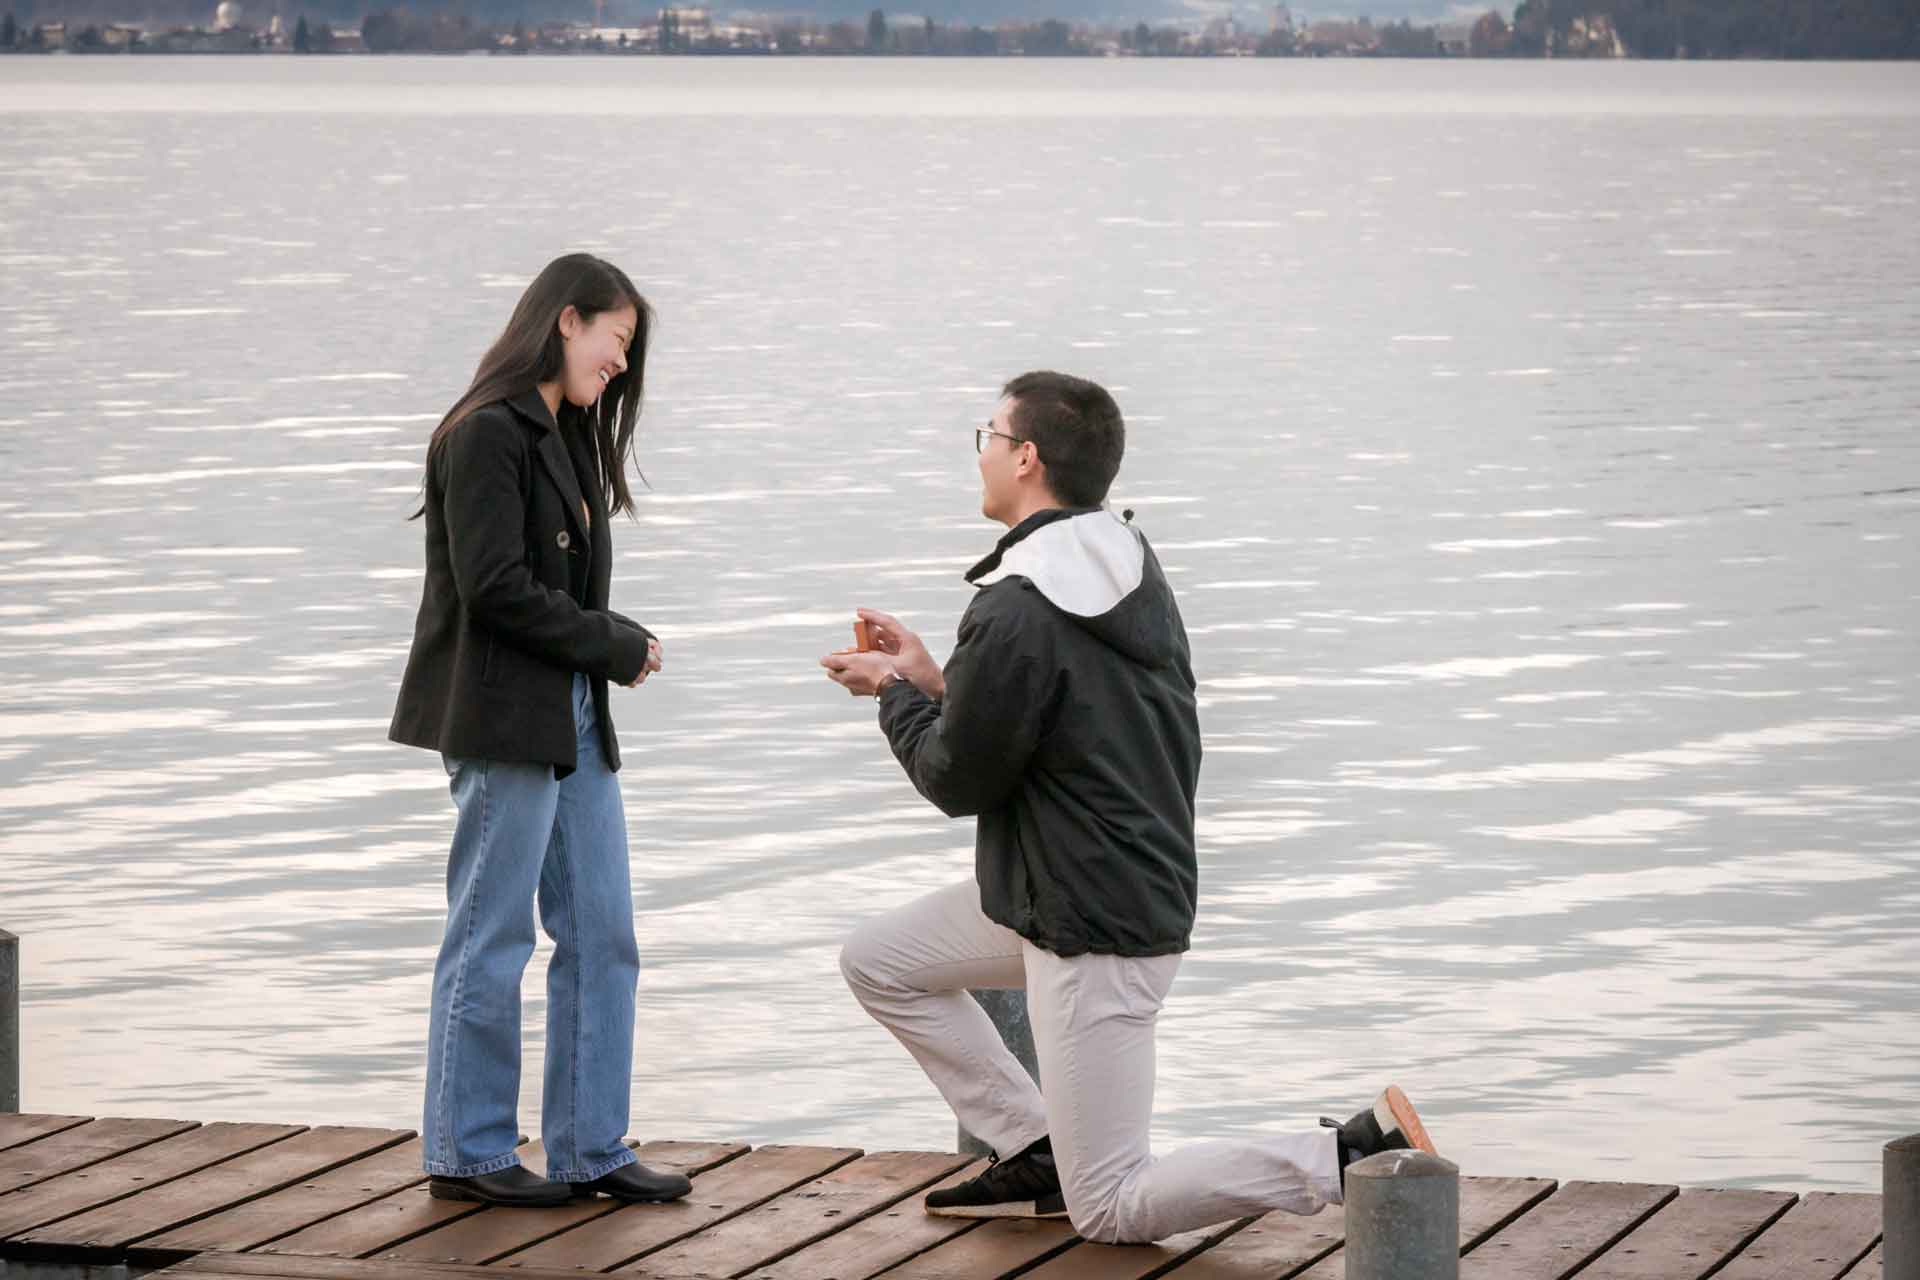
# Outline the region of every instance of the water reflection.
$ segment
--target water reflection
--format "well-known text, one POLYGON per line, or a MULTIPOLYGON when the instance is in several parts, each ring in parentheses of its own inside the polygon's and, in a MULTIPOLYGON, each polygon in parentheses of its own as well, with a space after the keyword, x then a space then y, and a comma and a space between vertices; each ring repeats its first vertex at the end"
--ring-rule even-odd
POLYGON ((508 94, 463 120, 472 69, 375 62, 338 69, 399 100, 388 141, 408 181, 364 184, 359 119, 223 64, 197 101, 219 115, 167 114, 67 110, 50 86, 0 143, 9 406, 0 456, 0 924, 26 936, 27 1105, 44 1110, 412 1124, 451 810, 437 761, 383 742, 418 590, 420 446, 531 269, 561 241, 609 253, 643 278, 664 319, 640 446, 651 489, 617 533, 616 604, 666 637, 664 678, 617 695, 645 965, 636 1113, 643 1134, 927 1146, 951 1124, 912 1066, 838 987, 837 941, 856 918, 968 871, 972 833, 915 798, 858 702, 816 674, 858 603, 894 609, 944 645, 994 530, 978 520, 969 434, 1007 375, 1035 364, 1079 369, 1116 385, 1133 429, 1120 489, 1181 593, 1197 657, 1205 732, 1202 928, 1164 1021, 1158 1118, 1166 1141, 1305 1122, 1402 1078, 1468 1171, 1874 1188, 1874 1135, 1911 1098, 1920 857, 1913 543, 1920 463, 1910 424, 1920 326, 1920 244, 1908 235, 1911 84, 1836 122, 1856 71, 1791 67, 1759 97, 1735 67, 1701 81, 1699 116, 1652 115, 1628 67, 1571 95, 1516 86, 1395 115, 1368 68, 1301 70, 1347 90, 1229 109, 1216 93, 1112 123, 1109 90, 1075 83, 1020 120, 992 119, 960 88, 909 111, 883 81, 822 106, 815 86, 742 86, 750 68, 666 69, 715 79, 671 105, 647 168, 611 173, 604 203, 538 187, 474 191, 470 178, 529 158, 599 167, 508 94), (420 106, 413 74, 447 80, 448 99, 420 106))

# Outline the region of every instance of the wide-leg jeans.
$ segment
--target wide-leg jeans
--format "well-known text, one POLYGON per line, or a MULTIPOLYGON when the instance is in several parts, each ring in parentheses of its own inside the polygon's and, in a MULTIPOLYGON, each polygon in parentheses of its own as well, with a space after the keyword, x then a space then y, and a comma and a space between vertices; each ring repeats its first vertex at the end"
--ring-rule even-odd
POLYGON ((1004 1158, 1049 1135, 1070 1220, 1081 1237, 1104 1243, 1139 1243, 1273 1209, 1308 1215, 1343 1198, 1335 1133, 1330 1129, 1189 1146, 1156 1158, 1149 1145, 1155 1070, 1154 1024, 1179 967, 1180 956, 1054 955, 990 920, 980 908, 978 885, 971 879, 923 897, 858 926, 842 950, 842 972, 860 1003, 910 1051, 968 1129, 1004 1158), (1009 1050, 968 988, 1025 988, 1044 1094, 1009 1050))
POLYGON ((616 777, 605 767, 589 679, 577 673, 573 688, 579 766, 561 781, 550 766, 445 757, 457 818, 448 867, 448 918, 433 980, 423 1125, 424 1165, 430 1175, 470 1177, 515 1166, 521 1057, 520 981, 535 944, 534 902, 554 948, 549 966, 542 1132, 550 1179, 587 1182, 637 1159, 621 1142, 628 1127, 638 965, 624 811, 616 777))

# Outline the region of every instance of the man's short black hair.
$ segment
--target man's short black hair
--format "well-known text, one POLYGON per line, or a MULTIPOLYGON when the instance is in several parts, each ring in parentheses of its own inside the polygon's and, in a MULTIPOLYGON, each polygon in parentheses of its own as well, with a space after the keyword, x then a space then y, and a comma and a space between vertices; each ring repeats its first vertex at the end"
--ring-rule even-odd
POLYGON ((1013 435, 1033 443, 1045 468, 1049 487, 1057 501, 1068 507, 1099 507, 1104 501, 1121 464, 1125 440, 1124 422, 1117 403, 1105 389, 1090 380, 1045 370, 1026 372, 1006 383, 1001 395, 1014 401, 1010 418, 1013 435))

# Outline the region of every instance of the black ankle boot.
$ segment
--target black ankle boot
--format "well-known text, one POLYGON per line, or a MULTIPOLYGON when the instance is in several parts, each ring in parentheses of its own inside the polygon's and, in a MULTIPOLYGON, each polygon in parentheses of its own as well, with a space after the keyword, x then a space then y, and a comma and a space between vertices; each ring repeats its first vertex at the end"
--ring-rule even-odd
POLYGON ((517 1164, 495 1172, 467 1177, 431 1176, 429 1183, 429 1195, 435 1199, 476 1202, 509 1207, 536 1207, 564 1205, 571 1199, 568 1184, 550 1181, 517 1164))
POLYGON ((662 1203, 685 1197, 691 1190, 691 1180, 681 1174, 655 1171, 642 1164, 636 1163, 619 1168, 591 1181, 571 1184, 573 1196, 577 1199, 591 1198, 595 1193, 603 1193, 628 1203, 662 1203))

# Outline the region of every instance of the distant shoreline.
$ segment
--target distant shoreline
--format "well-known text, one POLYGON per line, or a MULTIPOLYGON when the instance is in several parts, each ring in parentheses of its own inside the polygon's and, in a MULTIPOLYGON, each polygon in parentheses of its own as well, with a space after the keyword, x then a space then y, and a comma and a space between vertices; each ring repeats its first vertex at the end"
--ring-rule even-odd
MULTIPOLYGON (((1116 25, 1047 18, 1000 21, 991 26, 895 16, 873 8, 865 21, 773 18, 727 21, 702 8, 663 8, 652 21, 487 22, 469 12, 380 10, 341 28, 299 14, 291 26, 277 13, 266 27, 248 26, 239 0, 223 0, 212 27, 132 23, 89 16, 24 24, 9 11, 0 22, 0 54, 270 54, 337 56, 395 53, 453 56, 922 57, 1553 59, 1665 61, 1903 61, 1920 59, 1920 8, 1909 16, 1896 0, 1865 0, 1848 20, 1801 18, 1769 0, 1596 0, 1582 15, 1551 14, 1545 0, 1522 0, 1510 19, 1492 8, 1471 21, 1374 23, 1365 18, 1320 20, 1296 25, 1284 4, 1274 8, 1264 31, 1224 18, 1205 22, 1116 25)), ((63 0, 70 13, 90 0, 63 0)), ((492 0, 467 0, 484 14, 492 0)))
MULTIPOLYGON (((657 50, 579 47, 543 47, 521 50, 352 49, 303 54, 280 48, 175 47, 172 40, 202 36, 196 32, 163 34, 164 48, 144 42, 137 48, 71 49, 0 49, 0 56, 145 57, 310 56, 322 59, 353 59, 395 56, 446 59, 599 57, 761 59, 802 58, 834 58, 856 60, 873 56, 857 50, 811 50, 795 53, 750 49, 703 50, 691 53, 663 53, 657 50)), ((985 60, 1030 58, 1186 60, 1204 58, 1235 58, 1323 60, 1504 62, 1557 60, 1547 55, 1406 54, 1385 52, 1277 55, 1244 53, 1230 50, 1192 51, 1170 54, 1032 52, 1016 49, 979 53, 903 53, 883 55, 892 58, 924 58, 946 60, 985 60)), ((1630 54, 1610 61, 1637 62, 1801 63, 1910 63, 1920 58, 1905 55, 1804 58, 1677 58, 1630 54)))

